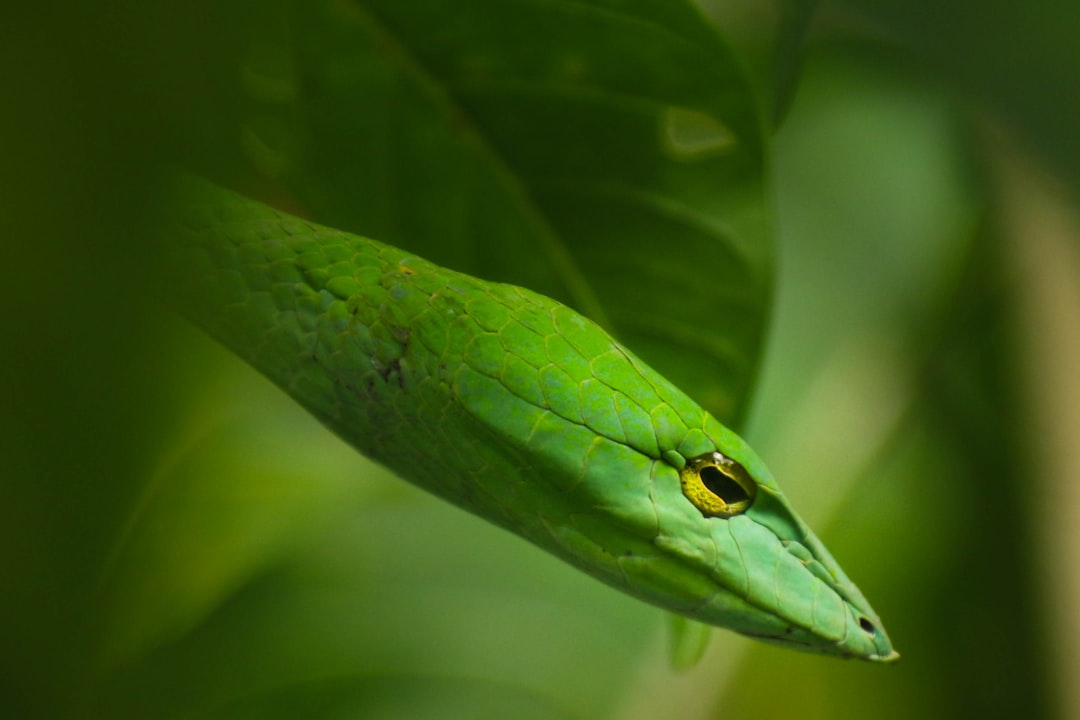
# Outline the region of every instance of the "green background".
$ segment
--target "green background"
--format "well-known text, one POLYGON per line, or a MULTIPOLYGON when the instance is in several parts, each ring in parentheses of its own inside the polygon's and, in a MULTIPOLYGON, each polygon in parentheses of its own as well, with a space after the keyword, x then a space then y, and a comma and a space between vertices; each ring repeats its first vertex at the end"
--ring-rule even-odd
POLYGON ((1080 77, 1073 54, 1080 37, 1080 6, 1049 2, 708 2, 701 15, 684 2, 519 0, 46 4, 0 10, 0 324, 0 717, 607 718, 1080 717, 1070 686, 1080 664, 1080 635, 1075 626, 1077 465, 1080 281, 1074 196, 1080 165, 1080 77), (701 402, 738 425, 881 615, 904 659, 890 668, 802 655, 716 632, 705 660, 686 674, 670 670, 664 614, 589 580, 510 535, 412 489, 356 455, 262 379, 164 308, 147 208, 160 166, 190 166, 300 213, 399 244, 458 269, 525 284, 592 313, 701 402))

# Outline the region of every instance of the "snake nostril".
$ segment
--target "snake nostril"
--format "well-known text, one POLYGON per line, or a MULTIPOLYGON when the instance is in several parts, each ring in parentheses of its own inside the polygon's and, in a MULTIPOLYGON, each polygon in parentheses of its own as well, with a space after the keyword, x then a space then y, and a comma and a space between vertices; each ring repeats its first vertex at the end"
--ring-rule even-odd
POLYGON ((860 617, 858 621, 859 626, 865 633, 873 635, 876 631, 875 625, 871 621, 864 617, 860 617))

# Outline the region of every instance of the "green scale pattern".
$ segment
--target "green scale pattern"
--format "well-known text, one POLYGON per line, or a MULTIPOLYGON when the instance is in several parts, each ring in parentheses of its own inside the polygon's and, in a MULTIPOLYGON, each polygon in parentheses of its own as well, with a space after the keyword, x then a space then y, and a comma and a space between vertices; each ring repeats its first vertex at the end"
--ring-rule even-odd
POLYGON ((180 181, 165 221, 166 245, 183 313, 280 386, 340 436, 405 479, 518 534, 615 587, 675 612, 793 647, 868 659, 890 659, 895 655, 874 612, 817 539, 790 508, 765 466, 743 441, 593 323, 562 304, 519 287, 487 282, 435 266, 405 251, 292 217, 198 179, 180 181), (758 498, 747 513, 727 519, 704 517, 682 494, 678 472, 689 458, 718 450, 743 465, 758 485, 758 498))

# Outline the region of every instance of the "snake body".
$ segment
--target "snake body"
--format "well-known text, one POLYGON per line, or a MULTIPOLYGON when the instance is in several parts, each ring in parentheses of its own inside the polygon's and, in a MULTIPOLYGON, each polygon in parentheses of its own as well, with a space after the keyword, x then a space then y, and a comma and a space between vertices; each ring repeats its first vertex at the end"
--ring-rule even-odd
POLYGON ((762 462, 747 444, 595 324, 561 303, 519 287, 489 282, 433 265, 403 250, 297 218, 199 179, 183 178, 171 194, 164 238, 185 314, 287 392, 341 437, 403 478, 513 532, 618 589, 685 616, 798 649, 875 660, 897 657, 874 611, 807 526, 796 515, 762 462))

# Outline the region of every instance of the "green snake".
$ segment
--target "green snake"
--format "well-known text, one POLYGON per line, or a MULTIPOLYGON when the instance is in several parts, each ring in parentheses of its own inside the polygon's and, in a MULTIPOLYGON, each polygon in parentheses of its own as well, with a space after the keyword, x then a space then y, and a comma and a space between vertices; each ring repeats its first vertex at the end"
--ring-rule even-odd
POLYGON ((684 616, 784 646, 833 655, 889 662, 898 657, 873 609, 814 534, 795 513, 763 463, 745 442, 590 320, 558 302, 517 286, 489 282, 437 266, 400 249, 302 220, 199 179, 184 177, 170 190, 164 227, 165 247, 186 315, 283 389, 342 438, 401 477, 524 538, 615 588, 684 616))

